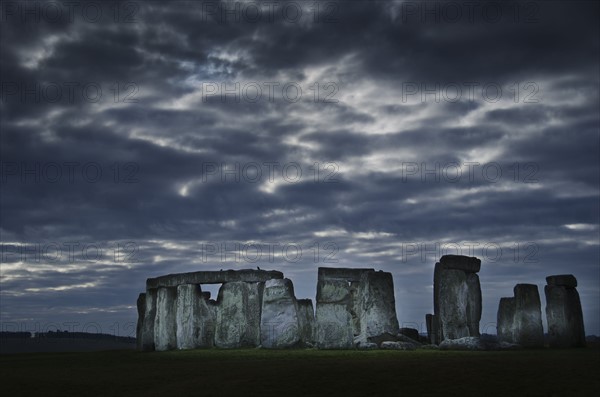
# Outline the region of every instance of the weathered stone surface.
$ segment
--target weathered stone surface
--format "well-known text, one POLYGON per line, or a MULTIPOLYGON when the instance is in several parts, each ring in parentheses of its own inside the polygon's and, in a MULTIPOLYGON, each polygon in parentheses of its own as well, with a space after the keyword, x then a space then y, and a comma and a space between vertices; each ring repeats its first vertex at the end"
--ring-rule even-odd
POLYGON ((500 299, 497 315, 497 337, 500 342, 514 343, 514 320, 516 308, 516 303, 514 298, 509 297, 505 297, 500 299))
POLYGON ((399 334, 407 337, 414 341, 418 342, 420 338, 418 330, 413 328, 400 328, 399 330, 399 334))
POLYGON ((460 255, 445 255, 441 257, 440 262, 444 269, 462 270, 468 273, 476 273, 480 271, 481 264, 481 260, 475 257, 471 257, 460 255))
POLYGON ((418 348, 418 345, 409 342, 391 341, 385 341, 387 342, 382 342, 380 347, 381 349, 398 350, 414 350, 418 348))
POLYGON ((306 346, 310 346, 314 345, 315 341, 315 318, 313 306, 311 299, 298 299, 297 302, 298 312, 298 316, 300 331, 301 343, 306 346))
POLYGON ((467 323, 469 330, 469 336, 480 336, 479 326, 482 313, 482 297, 479 276, 475 273, 466 273, 467 295, 467 306, 466 311, 467 319, 467 323))
POLYGON ((552 347, 581 347, 586 346, 584 325, 582 311, 579 294, 576 289, 557 285, 545 285, 546 305, 546 313, 548 324, 549 345, 552 347))
POLYGON ((317 284, 317 302, 329 303, 333 303, 348 302, 350 298, 351 291, 349 282, 341 280, 319 280, 317 284))
POLYGON ((234 282, 247 282, 249 283, 264 282, 271 279, 283 279, 283 273, 278 271, 255 270, 247 269, 241 270, 211 271, 204 271, 184 273, 166 275, 155 278, 149 278, 146 282, 147 289, 163 287, 174 287, 185 284, 220 284, 234 282))
POLYGON ((380 346, 382 342, 389 341, 398 341, 398 335, 394 335, 389 333, 385 333, 372 337, 365 341, 365 340, 361 338, 355 337, 354 343, 357 347, 359 344, 363 344, 368 342, 378 344, 376 345, 380 346))
POLYGON ((440 350, 489 350, 488 346, 478 337, 462 337, 464 338, 452 339, 447 339, 441 342, 439 346, 440 350))
POLYGON ((514 287, 515 305, 514 328, 514 338, 516 343, 524 347, 543 347, 544 339, 541 315, 541 304, 537 285, 531 284, 518 284, 514 287))
POLYGON ((420 346, 423 344, 418 340, 420 339, 415 339, 411 337, 402 334, 398 334, 397 336, 396 334, 396 341, 412 343, 418 346, 420 346))
POLYGON ((469 336, 469 328, 467 322, 467 313, 468 291, 465 272, 461 270, 449 269, 442 269, 439 284, 439 317, 441 329, 442 340, 447 339, 457 339, 469 336))
POLYGON ((183 349, 206 348, 213 346, 215 323, 216 319, 212 314, 212 310, 208 308, 208 303, 204 296, 199 285, 191 284, 177 286, 176 333, 177 331, 177 349, 183 349))
POLYGON ((260 344, 260 325, 262 298, 264 283, 252 283, 236 281, 237 282, 228 282, 222 285, 218 294, 216 316, 215 341, 216 346, 222 348, 255 347, 260 344))
POLYGON ((353 345, 352 318, 350 312, 348 303, 326 303, 318 302, 316 309, 316 341, 317 347, 324 349, 350 349, 353 345))
POLYGON ((146 291, 145 298, 145 312, 142 326, 141 335, 141 350, 146 351, 155 351, 154 332, 154 326, 156 315, 156 307, 157 289, 151 289, 146 291))
POLYGON ((376 343, 366 342, 365 343, 361 343, 357 344, 356 348, 363 350, 369 350, 378 349, 378 345, 376 343))
POLYGON ((573 288, 577 287, 577 281, 575 277, 570 274, 565 275, 553 275, 546 277, 547 285, 554 286, 562 286, 566 287, 573 288))
POLYGON ((156 316, 154 324, 154 338, 155 350, 160 351, 176 349, 177 345, 176 324, 176 310, 177 288, 168 287, 170 288, 158 288, 157 292, 156 309, 156 316))
POLYGON ((432 314, 427 313, 425 317, 426 321, 427 336, 427 340, 429 344, 435 344, 435 340, 433 326, 433 314, 432 314))
POLYGON ((357 293, 355 304, 355 309, 359 323, 359 340, 368 340, 379 335, 388 333, 394 335, 398 334, 399 328, 395 307, 393 279, 391 273, 369 271, 362 274, 357 293))
POLYGON ((138 319, 136 329, 136 342, 138 350, 142 350, 142 333, 145 314, 146 306, 146 293, 140 293, 136 303, 138 315, 138 319))
POLYGON ((434 314, 431 318, 429 335, 431 343, 439 343, 445 339, 457 339, 469 336, 479 336, 479 323, 481 318, 482 302, 479 278, 476 272, 480 271, 481 261, 477 258, 458 255, 445 255, 435 264, 434 273, 434 314), (433 322, 438 323, 434 326, 433 322))
POLYGON ((265 284, 262 303, 261 328, 261 346, 265 348, 287 348, 296 346, 300 344, 300 332, 297 305, 291 280, 287 279, 268 280, 265 284))
POLYGON ((371 268, 334 268, 320 267, 318 270, 318 280, 337 280, 349 282, 354 281, 359 281, 363 273, 368 272, 372 272, 375 270, 371 268))

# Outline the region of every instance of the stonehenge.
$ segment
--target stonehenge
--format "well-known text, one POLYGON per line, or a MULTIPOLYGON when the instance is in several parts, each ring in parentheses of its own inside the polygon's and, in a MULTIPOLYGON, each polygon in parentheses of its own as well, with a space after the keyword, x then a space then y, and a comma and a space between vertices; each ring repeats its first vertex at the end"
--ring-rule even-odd
POLYGON ((544 289, 546 298, 546 313, 548 325, 548 342, 551 347, 582 347, 586 345, 582 310, 579 295, 577 289, 577 279, 572 275, 554 275, 546 278, 547 284, 544 289))
MULTIPOLYGON (((261 312, 270 313, 270 298, 263 299, 265 284, 271 287, 278 282, 291 285, 291 281, 283 279, 283 273, 276 271, 250 270, 209 271, 175 274, 146 279, 146 292, 141 294, 138 299, 138 325, 137 330, 138 348, 145 351, 220 347, 224 348, 255 347, 261 345, 261 312), (210 293, 202 291, 202 284, 218 284, 222 284, 216 300, 210 298, 210 293)), ((296 301, 292 289, 288 301, 292 303, 292 311, 296 313, 296 301)), ((297 313, 289 318, 298 322, 297 313)), ((273 321, 282 320, 276 316, 273 321)), ((300 330, 297 324, 295 334, 300 330)))
MULTIPOLYGON (((513 297, 500 298, 497 315, 497 338, 480 334, 479 327, 482 311, 482 296, 478 273, 482 264, 478 258, 456 255, 445 255, 435 264, 433 282, 433 314, 426 314, 427 342, 416 328, 399 327, 392 274, 370 268, 318 268, 315 307, 311 299, 296 299, 293 282, 278 271, 248 270, 205 271, 166 275, 146 280, 146 291, 137 297, 137 349, 144 351, 207 348, 252 348, 279 349, 305 347, 324 349, 378 349, 411 350, 419 348, 474 350, 509 349, 523 347, 544 347, 544 338, 539 290, 536 284, 516 284, 513 297), (211 293, 202 289, 205 284, 221 284, 216 299, 211 299, 211 293)), ((548 342, 551 347, 575 347, 586 346, 582 310, 575 277, 571 275, 553 275, 546 278, 546 315, 548 323, 548 342)))
POLYGON ((146 292, 138 296, 138 348, 144 351, 204 348, 231 348, 258 347, 275 349, 299 347, 342 348, 353 348, 360 342, 366 344, 394 338, 400 332, 396 313, 392 274, 370 269, 341 269, 319 268, 319 279, 317 290, 316 315, 311 299, 296 299, 292 282, 277 271, 249 270, 182 273, 150 278, 146 281, 146 292), (211 284, 222 283, 216 300, 210 299, 210 294, 202 291, 202 284, 211 284))
POLYGON ((466 337, 479 337, 479 322, 481 318, 482 308, 481 290, 478 274, 482 263, 478 258, 459 255, 445 255, 435 264, 434 273, 434 314, 426 318, 429 328, 429 338, 432 344, 438 344, 447 339, 458 339, 466 337))

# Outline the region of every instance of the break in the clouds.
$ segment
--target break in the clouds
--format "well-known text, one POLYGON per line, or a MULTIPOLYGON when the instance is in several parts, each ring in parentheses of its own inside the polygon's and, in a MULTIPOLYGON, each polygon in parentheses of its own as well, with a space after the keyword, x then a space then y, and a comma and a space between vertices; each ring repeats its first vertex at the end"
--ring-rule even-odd
POLYGON ((294 282, 297 296, 314 298, 318 266, 372 267, 393 272, 399 323, 423 329, 424 315, 432 310, 433 263, 445 252, 475 255, 482 259, 483 332, 494 333, 498 298, 511 295, 515 283, 537 283, 543 298, 545 275, 571 273, 578 277, 587 333, 600 334, 599 305, 599 10, 597 2, 482 2, 348 1, 296 2, 266 1, 3 2, 1 19, 1 243, 1 320, 6 331, 21 327, 34 331, 45 327, 133 334, 136 297, 148 277, 184 271, 250 268, 279 269, 294 282))

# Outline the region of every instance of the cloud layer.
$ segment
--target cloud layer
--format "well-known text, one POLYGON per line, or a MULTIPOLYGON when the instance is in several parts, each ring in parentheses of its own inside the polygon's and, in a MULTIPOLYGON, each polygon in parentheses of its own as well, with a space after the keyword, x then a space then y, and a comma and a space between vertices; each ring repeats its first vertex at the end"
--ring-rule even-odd
POLYGON ((482 258, 483 332, 494 333, 498 300, 519 283, 538 283, 542 299, 546 275, 572 273, 578 278, 587 333, 600 334, 599 229, 599 4, 592 2, 511 2, 493 3, 396 1, 306 2, 131 2, 120 3, 75 2, 71 9, 57 2, 3 3, 0 65, 2 85, 1 124, 2 183, 0 228, 2 244, 1 321, 7 327, 64 324, 98 324, 105 333, 117 322, 120 334, 130 334, 136 317, 135 300, 147 277, 183 271, 248 268, 279 269, 295 282, 297 296, 314 298, 318 266, 372 267, 393 272, 400 324, 423 328, 425 314, 432 311, 432 265, 443 253, 465 253, 482 258))

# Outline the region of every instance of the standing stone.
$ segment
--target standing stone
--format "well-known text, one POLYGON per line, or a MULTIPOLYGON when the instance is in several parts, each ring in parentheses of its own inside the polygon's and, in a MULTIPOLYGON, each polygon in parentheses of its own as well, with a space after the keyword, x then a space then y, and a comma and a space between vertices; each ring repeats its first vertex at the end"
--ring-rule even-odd
POLYGON ((260 344, 260 325, 262 298, 264 282, 250 283, 240 281, 238 282, 229 282, 222 285, 218 293, 216 318, 215 341, 216 346, 222 348, 255 347, 260 344))
POLYGON ((148 289, 145 295, 145 306, 144 315, 141 333, 141 351, 155 351, 154 331, 156 312, 157 289, 148 289))
POLYGON ((425 320, 426 319, 427 340, 429 344, 436 344, 435 340, 433 328, 433 315, 431 314, 426 314, 425 320))
POLYGON ((205 348, 213 346, 214 328, 214 323, 216 319, 213 317, 207 301, 199 285, 191 284, 185 284, 177 286, 177 305, 176 318, 177 340, 177 349, 184 349, 205 348))
POLYGON ((391 273, 370 271, 363 273, 357 290, 356 311, 359 318, 360 333, 358 339, 361 341, 373 342, 372 338, 377 338, 378 336, 386 334, 397 335, 399 331, 399 327, 395 307, 394 289, 393 280, 391 273))
POLYGON ((316 338, 317 347, 324 349, 350 349, 353 345, 352 318, 347 305, 338 303, 318 303, 316 310, 316 317, 317 321, 316 338))
POLYGON ((514 332, 514 321, 516 306, 515 298, 504 297, 500 299, 497 316, 497 334, 499 342, 515 343, 514 332))
POLYGON ((137 300, 137 305, 138 319, 136 329, 136 344, 138 350, 142 350, 142 332, 143 326, 146 307, 146 293, 140 293, 137 300))
POLYGON ((317 286, 317 296, 316 319, 317 326, 316 335, 316 343, 319 348, 328 349, 347 349, 353 347, 353 321, 351 313, 353 309, 353 303, 351 299, 350 287, 349 282, 341 280, 325 280, 319 279, 317 286))
POLYGON ((443 271, 443 276, 440 281, 439 290, 440 291, 439 312, 442 331, 442 340, 447 339, 457 339, 469 336, 469 328, 467 322, 467 313, 468 291, 465 272, 460 270, 449 269, 443 271))
POLYGON ((313 306, 311 299, 299 299, 297 301, 300 332, 301 341, 304 346, 313 346, 315 338, 315 318, 313 306))
POLYGON ((287 348, 299 345, 300 341, 300 334, 298 312, 292 281, 287 279, 275 279, 266 281, 263 294, 260 337, 261 341, 261 346, 265 348, 287 348))
POLYGON ((155 349, 158 351, 171 350, 177 348, 176 316, 177 287, 162 287, 157 289, 156 313, 156 317, 154 325, 154 335, 155 349))
POLYGON ((466 311, 467 317, 467 322, 469 330, 469 336, 476 337, 480 336, 479 325, 482 313, 482 297, 479 276, 475 273, 466 273, 467 293, 467 307, 466 311))
POLYGON ((465 337, 476 337, 480 336, 479 325, 481 317, 482 306, 481 289, 478 275, 476 273, 480 270, 481 262, 478 258, 459 255, 445 255, 435 264, 434 273, 434 316, 431 320, 431 327, 435 321, 438 325, 431 330, 430 335, 435 335, 437 344, 446 339, 457 339, 465 337))
POLYGON ((570 275, 547 276, 547 281, 548 285, 545 286, 546 304, 546 313, 548 324, 549 345, 552 347, 584 347, 586 344, 582 310, 578 291, 576 290, 577 282, 574 276, 570 275))
POLYGON ((543 347, 544 343, 544 339, 541 315, 541 304, 537 285, 531 284, 518 284, 514 287, 515 305, 514 327, 515 343, 525 347, 543 347))

